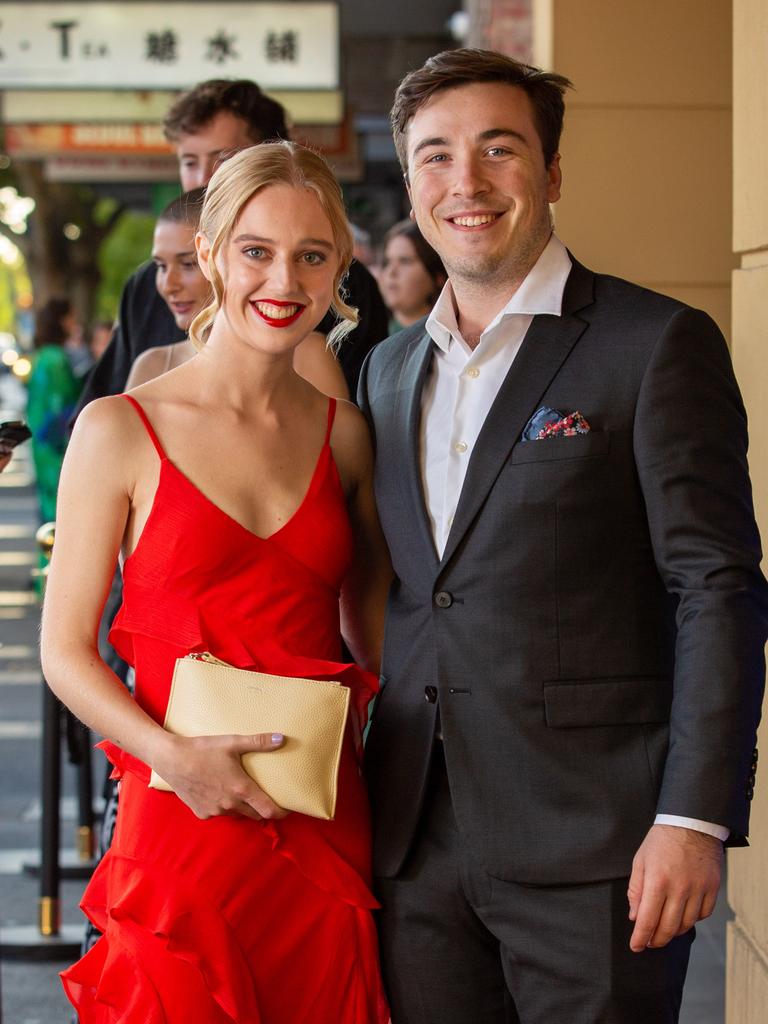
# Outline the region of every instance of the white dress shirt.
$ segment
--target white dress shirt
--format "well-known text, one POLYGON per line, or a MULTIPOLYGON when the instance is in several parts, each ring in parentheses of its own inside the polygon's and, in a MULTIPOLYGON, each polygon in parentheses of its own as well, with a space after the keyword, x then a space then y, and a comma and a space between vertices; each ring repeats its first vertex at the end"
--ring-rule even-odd
MULTIPOLYGON (((447 282, 426 322, 426 330, 434 343, 432 365, 423 390, 420 435, 420 461, 423 493, 436 549, 440 556, 444 551, 472 453, 481 429, 501 386, 512 366, 534 316, 538 314, 561 315, 564 290, 572 263, 563 243, 553 234, 536 263, 517 290, 484 330, 474 351, 466 342, 458 329, 455 301, 451 283, 447 282)), ((730 831, 719 825, 674 815, 657 815, 655 823, 686 827, 707 833, 725 841, 730 831)))

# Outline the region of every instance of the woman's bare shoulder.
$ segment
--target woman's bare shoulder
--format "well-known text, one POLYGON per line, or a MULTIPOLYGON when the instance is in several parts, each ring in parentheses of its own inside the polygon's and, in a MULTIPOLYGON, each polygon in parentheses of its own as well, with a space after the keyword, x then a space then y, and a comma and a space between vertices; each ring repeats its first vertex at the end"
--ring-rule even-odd
POLYGON ((72 434, 72 440, 76 441, 82 438, 97 440, 106 439, 116 432, 122 433, 131 422, 138 419, 137 414, 128 401, 121 395, 101 397, 87 404, 78 415, 72 434))
MULTIPOLYGON (((143 352, 134 362, 126 386, 126 391, 138 391, 137 398, 147 394, 151 397, 154 393, 154 388, 161 378, 165 378, 190 361, 196 353, 194 348, 188 339, 168 345, 154 347, 143 352)), ((163 393, 164 381, 160 385, 160 393, 163 393)))
POLYGON ((67 477, 80 476, 89 481, 89 488, 99 485, 124 487, 135 478, 144 440, 142 436, 145 432, 139 416, 126 399, 120 396, 110 396, 94 400, 81 411, 75 424, 65 458, 65 473, 67 477))

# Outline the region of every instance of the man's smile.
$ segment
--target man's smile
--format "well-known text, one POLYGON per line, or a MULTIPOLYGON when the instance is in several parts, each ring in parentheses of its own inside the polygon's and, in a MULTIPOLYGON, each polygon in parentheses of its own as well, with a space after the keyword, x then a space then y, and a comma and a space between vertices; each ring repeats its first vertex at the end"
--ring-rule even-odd
POLYGON ((484 228, 496 222, 503 214, 499 212, 479 212, 475 213, 461 214, 446 218, 450 223, 460 228, 469 229, 484 228))

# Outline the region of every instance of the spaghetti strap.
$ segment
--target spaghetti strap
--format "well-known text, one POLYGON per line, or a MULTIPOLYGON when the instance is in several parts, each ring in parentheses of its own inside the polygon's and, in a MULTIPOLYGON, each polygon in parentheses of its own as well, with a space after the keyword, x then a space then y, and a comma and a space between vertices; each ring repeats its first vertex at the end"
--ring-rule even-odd
POLYGON ((165 452, 145 412, 143 408, 137 400, 128 394, 121 395, 134 407, 142 421, 151 440, 161 460, 167 459, 165 452))
POLYGON ((329 443, 335 416, 337 401, 335 398, 329 398, 328 414, 326 436, 325 434, 324 446, 327 446, 329 443))

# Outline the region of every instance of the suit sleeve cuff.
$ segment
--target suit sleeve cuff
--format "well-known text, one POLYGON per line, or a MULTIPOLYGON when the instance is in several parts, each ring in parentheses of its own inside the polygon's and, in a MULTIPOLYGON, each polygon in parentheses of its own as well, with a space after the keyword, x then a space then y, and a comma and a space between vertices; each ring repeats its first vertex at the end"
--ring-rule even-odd
POLYGON ((657 814, 654 823, 686 828, 702 832, 712 836, 724 842, 727 840, 731 831, 723 826, 702 820, 673 815, 661 814, 657 814))

